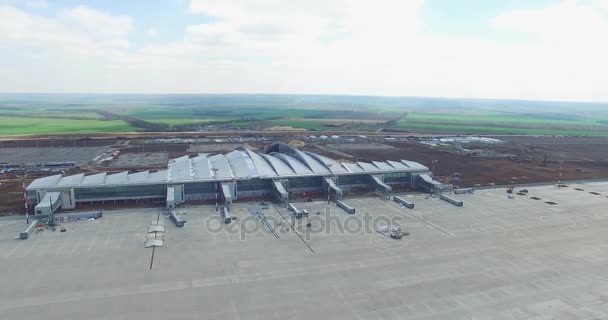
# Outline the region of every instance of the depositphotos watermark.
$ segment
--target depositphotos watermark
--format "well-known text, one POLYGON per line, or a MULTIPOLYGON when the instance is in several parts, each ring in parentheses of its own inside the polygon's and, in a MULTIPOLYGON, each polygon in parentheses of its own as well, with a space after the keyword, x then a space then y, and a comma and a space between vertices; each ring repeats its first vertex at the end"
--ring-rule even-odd
POLYGON ((260 235, 279 236, 289 234, 298 234, 306 240, 310 240, 315 235, 357 235, 364 234, 369 235, 376 234, 380 228, 401 228, 403 219, 399 216, 390 217, 382 215, 371 216, 368 211, 361 214, 346 214, 342 210, 332 213, 331 208, 325 208, 324 212, 311 213, 298 219, 293 214, 285 212, 279 213, 271 209, 265 210, 260 210, 261 215, 250 214, 227 223, 219 214, 210 216, 206 220, 204 226, 207 233, 226 233, 239 236, 241 240, 245 240, 249 237, 256 237, 260 235))

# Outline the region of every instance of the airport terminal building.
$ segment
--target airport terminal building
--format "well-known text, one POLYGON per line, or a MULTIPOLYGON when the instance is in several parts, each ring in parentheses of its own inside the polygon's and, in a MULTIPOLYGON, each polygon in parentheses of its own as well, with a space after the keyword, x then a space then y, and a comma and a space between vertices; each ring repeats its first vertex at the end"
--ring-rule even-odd
POLYGON ((227 154, 208 155, 204 154, 192 158, 185 156, 169 161, 167 169, 154 172, 146 171, 134 173, 124 172, 111 174, 101 173, 91 175, 79 174, 67 176, 60 174, 34 180, 26 189, 29 204, 35 207, 35 214, 44 215, 59 209, 73 209, 81 204, 102 205, 120 201, 143 201, 164 202, 168 208, 190 201, 204 201, 218 198, 222 205, 230 205, 234 200, 265 197, 275 199, 286 205, 293 199, 328 195, 337 200, 342 198, 344 193, 364 191, 375 191, 387 197, 395 186, 419 189, 428 192, 435 192, 444 187, 432 178, 429 168, 418 163, 406 160, 361 162, 352 163, 338 162, 322 155, 299 150, 289 145, 280 143, 268 146, 265 152, 257 152, 241 147, 227 154))

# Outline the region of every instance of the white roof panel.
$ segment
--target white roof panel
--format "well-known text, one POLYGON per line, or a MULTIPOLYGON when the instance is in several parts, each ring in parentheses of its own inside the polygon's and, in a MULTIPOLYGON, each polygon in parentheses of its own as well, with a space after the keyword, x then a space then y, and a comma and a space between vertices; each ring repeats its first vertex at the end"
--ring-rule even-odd
POLYGON ((429 168, 419 163, 411 161, 405 160, 401 160, 401 162, 408 166, 410 169, 422 171, 428 171, 429 169, 429 168))
POLYGON ((289 165, 292 170, 297 174, 312 174, 313 172, 304 164, 298 160, 292 157, 285 154, 277 153, 272 153, 270 154, 282 160, 289 165))
POLYGON ((296 173, 287 164, 287 163, 280 159, 271 155, 264 154, 260 154, 261 157, 268 161, 268 162, 272 167, 278 175, 292 175, 296 173))
POLYGON ((105 182, 105 184, 109 185, 114 184, 123 184, 128 182, 128 172, 126 171, 124 172, 117 173, 115 174, 107 175, 105 182))
POLYGON ((397 170, 406 170, 410 168, 404 164, 400 162, 394 161, 390 161, 390 160, 386 162, 388 163, 397 170))
POLYGON ((59 175, 55 175, 36 179, 26 188, 28 189, 41 188, 55 186, 63 176, 62 174, 57 174, 59 175))
POLYGON ((169 165, 169 172, 170 180, 175 181, 191 180, 191 167, 190 160, 187 155, 173 160, 169 165))
POLYGON ((217 170, 216 179, 222 179, 235 178, 228 161, 227 158, 223 155, 218 154, 213 156, 209 157, 209 160, 211 164, 211 169, 216 168, 217 170))
POLYGON ((360 167, 358 165, 349 163, 341 163, 343 167, 345 167, 349 173, 361 173, 365 171, 360 167))
POLYGON ((362 162, 357 162, 357 165, 362 168, 365 172, 374 172, 381 171, 376 166, 370 163, 362 162))
POLYGON ((330 172, 324 164, 312 157, 306 153, 302 152, 298 152, 302 155, 301 156, 305 162, 310 168, 314 173, 321 174, 326 174, 330 173, 330 172))
POLYGON ((257 171, 253 162, 245 152, 236 150, 229 153, 225 156, 229 163, 231 169, 233 173, 236 178, 242 178, 246 179, 256 177, 258 177, 257 171))
POLYGON ((383 171, 394 171, 395 169, 391 166, 385 162, 372 161, 373 166, 374 165, 383 171))
POLYGON ((147 182, 148 180, 149 175, 149 171, 144 171, 140 172, 131 174, 128 175, 128 181, 131 182, 135 183, 142 182, 147 182))
POLYGON ((57 186, 72 186, 79 185, 82 181, 84 178, 84 172, 80 174, 68 176, 63 177, 57 184, 57 186))
POLYGON ((208 157, 205 155, 200 155, 192 159, 192 164, 194 179, 199 180, 204 180, 213 179, 213 174, 210 168, 211 168, 208 157))
POLYGON ((275 177, 278 175, 273 168, 266 159, 257 153, 251 151, 244 148, 242 148, 241 151, 246 152, 248 156, 253 162, 257 172, 257 175, 261 177, 275 177))
POLYGON ((152 173, 150 173, 148 179, 149 182, 166 182, 167 180, 167 170, 162 170, 152 173))
POLYGON ((348 172, 341 164, 330 158, 324 156, 309 152, 305 152, 306 154, 320 162, 325 166, 329 168, 333 173, 343 173, 348 172))
POLYGON ((105 179, 107 175, 108 174, 104 172, 97 174, 91 175, 84 177, 84 178, 80 184, 81 186, 96 185, 102 185, 105 183, 105 179))

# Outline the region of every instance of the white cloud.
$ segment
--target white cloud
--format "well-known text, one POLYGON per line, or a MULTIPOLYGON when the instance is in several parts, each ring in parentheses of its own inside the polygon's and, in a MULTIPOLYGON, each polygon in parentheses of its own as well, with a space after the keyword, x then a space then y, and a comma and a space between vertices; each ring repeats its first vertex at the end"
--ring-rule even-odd
MULTIPOLYGON (((200 14, 214 17, 213 21, 187 26, 182 38, 169 43, 155 42, 139 48, 129 47, 129 38, 135 22, 129 17, 108 15, 83 6, 64 10, 53 18, 42 17, 7 6, 0 6, 0 87, 6 91, 196 93, 219 93, 236 92, 356 94, 548 99, 589 100, 608 100, 608 92, 604 89, 608 73, 606 36, 608 19, 598 4, 566 1, 541 9, 506 12, 488 22, 490 27, 530 35, 534 39, 518 42, 455 36, 430 36, 424 33, 424 0, 381 0, 373 2, 358 0, 289 0, 191 0, 190 10, 195 17, 200 14)), ((145 33, 150 39, 158 32, 150 27, 145 33)))
POLYGON ((554 5, 542 9, 530 10, 519 10, 505 13, 500 15, 493 19, 492 24, 494 27, 535 35, 541 40, 546 41, 593 41, 608 37, 608 17, 598 9, 598 5, 585 5, 575 0, 564 0, 554 5))
POLYGON ((0 5, 13 5, 11 6, 19 5, 23 5, 26 7, 34 9, 45 9, 49 7, 49 3, 47 1, 43 0, 0 0, 0 5))
POLYGON ((88 32, 92 32, 109 37, 123 37, 128 34, 133 30, 133 19, 128 16, 114 16, 97 11, 83 5, 81 5, 76 7, 64 10, 59 15, 59 19, 69 26, 72 26, 83 29, 88 32))
POLYGON ((158 34, 158 32, 156 28, 151 27, 149 28, 148 28, 146 32, 146 36, 149 38, 156 38, 158 34))

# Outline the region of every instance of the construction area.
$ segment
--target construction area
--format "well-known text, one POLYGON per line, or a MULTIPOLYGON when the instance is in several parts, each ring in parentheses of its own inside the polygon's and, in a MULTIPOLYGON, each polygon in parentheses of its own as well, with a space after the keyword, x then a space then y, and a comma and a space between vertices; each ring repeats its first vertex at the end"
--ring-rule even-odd
MULTIPOLYGON (((503 136, 490 138, 465 136, 451 137, 433 135, 375 134, 357 135, 351 134, 303 135, 299 133, 287 133, 260 132, 253 134, 214 134, 202 133, 197 136, 185 134, 146 135, 142 134, 121 136, 76 136, 0 139, 0 215, 24 214, 23 186, 38 178, 60 174, 66 175, 107 173, 112 174, 127 171, 131 173, 149 170, 153 172, 167 169, 168 160, 188 156, 192 158, 202 155, 227 154, 240 147, 259 153, 268 145, 274 143, 287 143, 305 152, 309 152, 345 163, 407 160, 420 163, 432 171, 434 179, 446 185, 457 187, 483 187, 497 185, 520 185, 573 180, 608 179, 608 140, 604 138, 582 137, 559 137, 503 136)), ((142 206, 121 202, 106 202, 101 208, 121 208, 142 206)))
POLYGON ((470 189, 443 193, 444 198, 426 193, 396 192, 389 196, 346 196, 341 207, 333 200, 293 201, 290 206, 262 201, 238 201, 227 211, 214 205, 183 204, 174 209, 160 207, 104 210, 103 215, 91 216, 91 212, 74 217, 74 212, 58 213, 53 217, 57 223, 53 232, 42 219, 26 240, 17 239, 26 227, 23 216, 0 218, 0 263, 5 271, 0 276, 0 314, 7 319, 252 319, 608 319, 606 264, 608 260, 608 213, 603 210, 608 202, 608 181, 563 185, 530 186, 522 188, 470 189), (178 226, 175 217, 188 223, 178 226))

